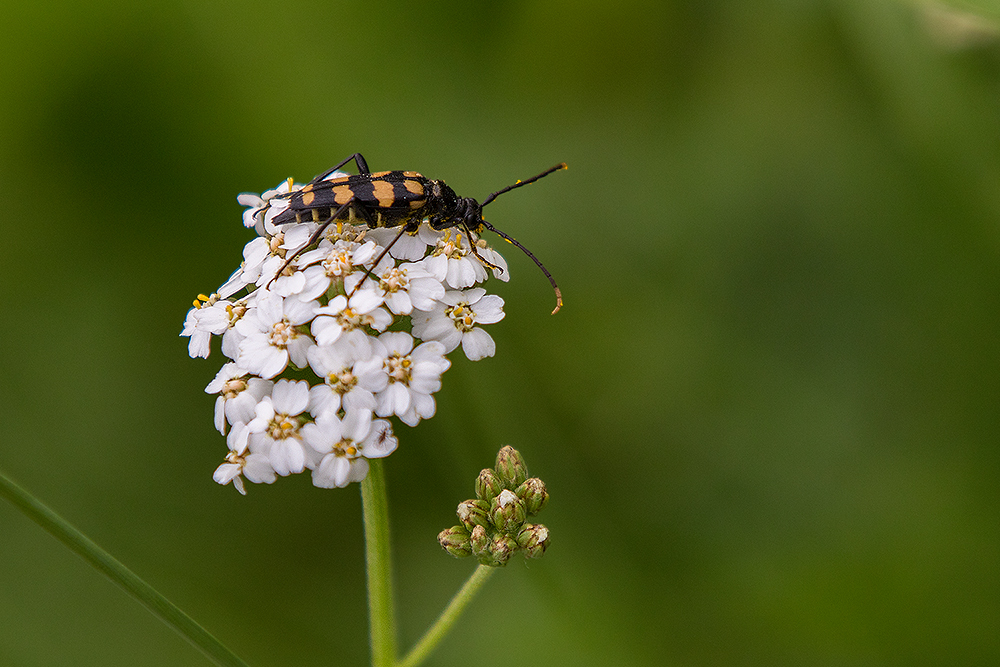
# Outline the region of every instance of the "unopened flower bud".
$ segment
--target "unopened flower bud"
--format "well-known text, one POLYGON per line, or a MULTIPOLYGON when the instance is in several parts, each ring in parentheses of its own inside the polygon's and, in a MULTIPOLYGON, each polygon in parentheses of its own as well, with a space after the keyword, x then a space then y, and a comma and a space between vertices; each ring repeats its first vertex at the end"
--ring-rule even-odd
POLYGON ((498 453, 495 471, 506 488, 514 489, 524 482, 527 476, 527 468, 523 457, 517 450, 509 446, 505 446, 498 453))
POLYGON ((538 478, 529 478, 517 488, 516 495, 524 500, 528 515, 535 515, 547 504, 549 497, 545 484, 538 478))
POLYGON ((538 558, 542 556, 547 548, 550 542, 548 529, 543 524, 525 524, 521 531, 517 537, 517 543, 524 551, 526 558, 538 558))
POLYGON ((476 493, 478 498, 490 503, 504 488, 502 481, 492 469, 483 469, 476 481, 476 493))
POLYGON ((463 557, 471 555, 472 551, 471 548, 469 531, 463 526, 457 525, 443 531, 438 536, 439 544, 450 554, 456 557, 463 557))
POLYGON ((526 516, 525 503, 512 492, 505 489, 493 500, 490 511, 490 519, 495 527, 503 533, 517 533, 525 520, 526 516))
POLYGON ((470 545, 472 553, 480 557, 486 554, 490 543, 490 539, 484 527, 478 525, 471 531, 470 538, 470 545))
POLYGON ((465 527, 471 531, 474 527, 478 525, 486 527, 489 525, 488 511, 489 505, 483 500, 475 499, 477 500, 467 500, 458 505, 457 516, 465 527))
POLYGON ((498 535, 489 546, 489 554, 492 558, 493 563, 485 563, 494 567, 505 565, 518 549, 518 545, 514 539, 505 535, 498 535))

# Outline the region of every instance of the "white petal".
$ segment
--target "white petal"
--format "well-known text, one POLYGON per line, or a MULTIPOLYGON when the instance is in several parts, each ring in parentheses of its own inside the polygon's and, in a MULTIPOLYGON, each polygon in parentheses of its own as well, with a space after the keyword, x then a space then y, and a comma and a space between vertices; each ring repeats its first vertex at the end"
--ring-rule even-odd
POLYGON ((505 314, 502 310, 504 303, 503 299, 496 295, 487 295, 477 302, 473 309, 475 313, 475 322, 482 324, 490 324, 498 322, 504 318, 505 314))
POLYGON ((196 331, 191 334, 188 347, 188 353, 191 358, 208 358, 210 351, 211 334, 203 331, 196 331))
POLYGON ((222 463, 215 471, 212 478, 218 483, 223 485, 227 484, 235 478, 239 476, 241 472, 241 467, 239 464, 231 463, 222 463))
POLYGON ((355 408, 348 410, 343 421, 343 437, 348 438, 356 442, 361 442, 367 437, 371 429, 372 419, 372 412, 368 410, 355 408))
POLYGON ((324 316, 317 316, 311 326, 311 331, 316 343, 322 346, 331 345, 339 339, 343 331, 341 325, 334 317, 324 316))
POLYGON ((310 391, 310 396, 308 410, 311 414, 318 416, 324 413, 329 413, 334 414, 340 409, 341 403, 341 398, 340 394, 334 391, 329 385, 324 384, 313 387, 310 391))
POLYGON ((289 342, 286 347, 291 362, 298 368, 305 368, 308 364, 308 350, 315 345, 311 338, 303 334, 296 334, 289 342))
POLYGON ((319 466, 313 471, 312 476, 313 484, 320 488, 334 488, 346 486, 349 473, 350 465, 346 458, 331 454, 323 458, 319 466))
POLYGON ((306 301, 301 301, 297 299, 290 299, 285 301, 284 311, 284 315, 287 320, 293 324, 297 325, 305 323, 312 320, 320 306, 319 302, 314 300, 306 301))
POLYGON ((466 332, 462 338, 462 345, 463 351, 470 360, 475 361, 487 357, 495 356, 495 343, 488 333, 479 328, 474 328, 472 331, 466 332))
POLYGON ((245 462, 243 470, 244 477, 248 480, 255 483, 273 483, 276 479, 276 474, 270 464, 268 457, 262 454, 250 454, 245 458, 245 462))
POLYGON ((397 448, 398 444, 398 439, 394 436, 390 422, 383 420, 376 420, 372 422, 372 431, 364 443, 362 450, 362 454, 367 458, 381 458, 387 456, 397 448))
POLYGON ((401 356, 409 355, 413 348, 413 338, 407 332, 388 332, 380 335, 378 339, 384 346, 388 355, 397 354, 401 356))
POLYGON ((368 473, 369 469, 369 464, 365 458, 358 458, 351 461, 348 477, 345 484, 353 482, 360 482, 364 480, 368 473))
POLYGON ((231 425, 240 422, 247 423, 254 418, 256 405, 260 399, 249 389, 240 392, 235 398, 226 400, 225 405, 225 417, 231 425))
POLYGON ((302 472, 304 468, 305 456, 302 444, 294 438, 287 438, 273 443, 269 455, 269 460, 277 475, 285 476, 289 474, 302 472))
POLYGON ((224 435, 225 433, 226 420, 225 415, 226 399, 222 396, 218 396, 215 403, 214 418, 214 424, 219 432, 224 435))
POLYGON ((385 391, 381 392, 378 396, 379 405, 376 412, 379 416, 384 417, 394 414, 401 415, 409 408, 410 402, 410 395, 406 387, 399 383, 394 383, 389 384, 385 391))
POLYGON ((309 384, 305 381, 295 381, 281 380, 276 383, 272 392, 272 401, 275 411, 290 415, 297 415, 304 412, 309 402, 309 384))

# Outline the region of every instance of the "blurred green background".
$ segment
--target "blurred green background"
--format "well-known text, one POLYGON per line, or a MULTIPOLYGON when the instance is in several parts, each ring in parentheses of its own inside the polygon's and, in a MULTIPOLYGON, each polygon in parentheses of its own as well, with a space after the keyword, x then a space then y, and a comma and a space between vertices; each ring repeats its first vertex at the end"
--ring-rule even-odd
MULTIPOLYGON (((502 444, 517 446, 553 494, 543 516, 555 542, 541 561, 516 561, 496 576, 431 661, 435 665, 1000 665, 1000 317, 1000 41, 991 25, 964 24, 924 3, 853 1, 388 2, 37 2, 6 6, 0 77, 0 189, 3 217, 0 467, 136 571, 254 665, 362 665, 368 659, 359 490, 318 491, 304 474, 240 495, 210 479, 227 448, 212 425, 213 399, 202 391, 224 359, 191 360, 178 333, 194 295, 216 289, 237 266, 246 240, 235 195, 311 177, 359 150, 374 169, 415 169, 476 198, 565 160, 571 168, 493 203, 489 220, 526 244, 559 279, 567 306, 553 318, 550 286, 527 258, 509 250, 513 282, 492 284, 506 300, 507 319, 491 328, 498 356, 474 364, 456 354, 431 421, 400 429, 401 448, 387 461, 403 645, 412 644, 474 566, 444 555, 434 540, 502 444)), ((199 653, 6 503, 0 503, 0 665, 204 665, 199 653)))

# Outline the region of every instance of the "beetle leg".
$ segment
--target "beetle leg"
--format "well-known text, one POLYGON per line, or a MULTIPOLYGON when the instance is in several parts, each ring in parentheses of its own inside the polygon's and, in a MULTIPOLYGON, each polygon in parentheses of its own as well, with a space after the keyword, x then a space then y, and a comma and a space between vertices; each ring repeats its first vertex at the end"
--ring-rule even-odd
POLYGON ((373 272, 377 266, 395 244, 408 229, 408 225, 403 225, 397 234, 375 259, 372 263, 371 268, 365 268, 365 275, 362 279, 351 291, 347 298, 351 298, 354 294, 369 277, 374 278, 373 272))
POLYGON ((359 174, 370 174, 370 171, 364 157, 359 153, 355 153, 332 168, 315 178, 313 182, 318 182, 323 180, 331 174, 353 160, 357 166, 359 174))
POLYGON ((270 286, 283 271, 289 266, 292 261, 317 241, 328 226, 337 219, 349 208, 354 204, 355 198, 353 197, 343 204, 324 221, 320 225, 305 245, 293 253, 291 257, 288 257, 277 272, 265 286, 265 289, 270 286))

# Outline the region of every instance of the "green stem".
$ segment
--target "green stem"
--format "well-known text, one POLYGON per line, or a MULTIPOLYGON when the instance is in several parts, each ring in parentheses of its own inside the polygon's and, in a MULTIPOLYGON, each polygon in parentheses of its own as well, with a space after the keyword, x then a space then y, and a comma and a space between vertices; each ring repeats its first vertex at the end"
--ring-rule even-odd
POLYGON ((0 472, 0 496, 8 500, 30 518, 133 597, 217 664, 232 667, 248 667, 245 663, 196 622, 131 571, 75 528, 0 472))
POLYGON ((423 662, 443 638, 450 630, 468 604, 497 568, 480 564, 463 586, 455 595, 437 620, 404 658, 399 662, 397 667, 415 667, 423 662))
POLYGON ((377 667, 393 667, 396 660, 396 634, 393 601, 389 525, 385 476, 382 459, 369 460, 369 473, 361 485, 366 548, 372 666, 377 667))

